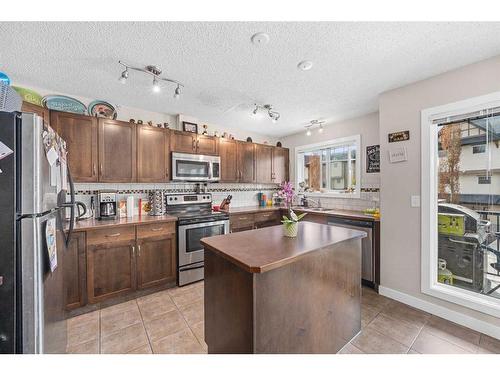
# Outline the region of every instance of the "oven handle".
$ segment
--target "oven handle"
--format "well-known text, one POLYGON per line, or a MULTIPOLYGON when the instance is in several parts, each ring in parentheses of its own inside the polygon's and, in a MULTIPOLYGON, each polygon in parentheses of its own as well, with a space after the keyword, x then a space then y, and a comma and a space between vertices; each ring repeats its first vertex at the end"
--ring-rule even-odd
POLYGON ((212 226, 221 225, 221 224, 227 226, 229 225, 229 220, 219 220, 221 221, 207 222, 197 223, 193 224, 183 225, 179 225, 179 230, 184 230, 196 228, 212 226))
POLYGON ((202 265, 188 266, 184 266, 184 267, 179 269, 179 272, 188 271, 198 269, 204 268, 204 264, 200 264, 202 265))

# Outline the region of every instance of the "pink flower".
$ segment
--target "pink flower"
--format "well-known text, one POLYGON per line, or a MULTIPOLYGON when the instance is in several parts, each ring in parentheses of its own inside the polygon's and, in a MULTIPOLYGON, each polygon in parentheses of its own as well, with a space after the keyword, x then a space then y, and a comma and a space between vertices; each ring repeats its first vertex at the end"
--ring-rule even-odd
POLYGON ((291 203, 294 195, 293 188, 291 182, 284 181, 280 186, 280 190, 281 189, 278 193, 280 196, 284 196, 287 203, 291 203))

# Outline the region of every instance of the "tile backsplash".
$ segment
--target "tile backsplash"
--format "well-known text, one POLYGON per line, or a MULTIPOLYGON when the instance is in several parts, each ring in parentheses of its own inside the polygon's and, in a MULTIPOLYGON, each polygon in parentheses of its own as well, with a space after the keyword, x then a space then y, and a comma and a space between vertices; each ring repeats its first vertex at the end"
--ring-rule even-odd
MULTIPOLYGON (((148 200, 148 192, 156 190, 163 190, 170 194, 181 193, 190 193, 195 192, 196 184, 194 183, 135 183, 122 183, 118 184, 108 183, 75 183, 76 200, 82 202, 89 207, 92 196, 96 197, 98 191, 108 189, 117 190, 118 200, 126 200, 129 195, 134 196, 134 214, 137 215, 139 210, 138 203, 139 199, 148 200)), ((263 193, 270 197, 278 190, 279 185, 275 184, 253 184, 231 183, 208 183, 208 190, 212 195, 214 204, 218 204, 231 193, 232 197, 231 207, 255 206, 258 204, 257 193, 263 193)))

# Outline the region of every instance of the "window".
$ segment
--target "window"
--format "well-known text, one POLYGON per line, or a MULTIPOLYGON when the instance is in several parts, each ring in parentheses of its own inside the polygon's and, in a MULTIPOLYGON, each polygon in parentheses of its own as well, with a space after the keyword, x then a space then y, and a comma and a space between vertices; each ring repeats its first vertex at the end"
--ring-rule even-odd
POLYGON ((360 191, 359 180, 360 182, 360 163, 358 159, 360 140, 360 135, 343 138, 315 144, 298 147, 296 150, 296 182, 299 191, 315 194, 333 195, 340 194, 351 197, 359 197, 360 191))
POLYGON ((473 154, 485 153, 486 151, 486 145, 484 144, 480 145, 476 145, 472 147, 473 154))
POLYGON ((500 92, 424 110, 421 115, 422 134, 421 155, 422 190, 421 276, 421 288, 423 293, 500 318, 500 182, 500 154, 498 146, 500 139, 500 92))

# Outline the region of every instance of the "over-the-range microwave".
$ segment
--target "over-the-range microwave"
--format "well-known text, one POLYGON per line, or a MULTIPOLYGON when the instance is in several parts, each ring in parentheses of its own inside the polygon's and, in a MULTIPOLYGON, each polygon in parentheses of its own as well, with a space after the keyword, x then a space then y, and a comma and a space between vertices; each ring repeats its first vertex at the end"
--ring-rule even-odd
POLYGON ((203 155, 180 153, 172 152, 172 180, 183 181, 220 181, 220 157, 218 156, 203 155))

